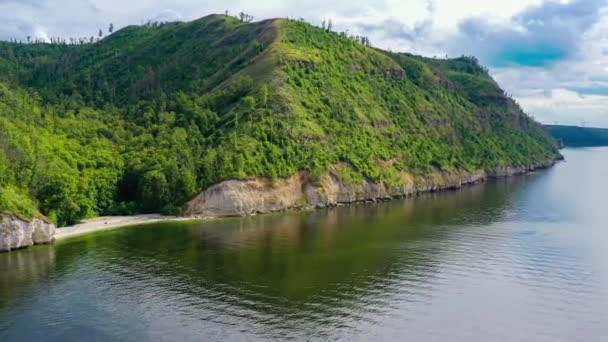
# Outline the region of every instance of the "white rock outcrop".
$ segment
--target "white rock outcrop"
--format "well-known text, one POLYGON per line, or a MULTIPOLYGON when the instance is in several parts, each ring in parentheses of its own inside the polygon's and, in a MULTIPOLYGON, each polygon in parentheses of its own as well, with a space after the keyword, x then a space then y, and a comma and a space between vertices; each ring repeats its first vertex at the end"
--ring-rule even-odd
POLYGON ((212 186, 187 203, 185 215, 196 217, 209 217, 242 216, 293 209, 329 207, 341 204, 389 199, 403 197, 418 193, 460 188, 464 185, 479 182, 489 178, 510 176, 552 166, 556 161, 548 160, 524 167, 507 167, 490 171, 448 173, 437 170, 429 176, 419 178, 403 172, 399 186, 389 187, 382 183, 377 183, 364 179, 357 184, 344 184, 333 172, 329 172, 318 180, 313 180, 309 173, 301 172, 291 177, 274 181, 264 178, 259 178, 240 180, 229 180, 212 186))
POLYGON ((0 215, 0 252, 4 252, 12 250, 31 246, 37 244, 46 244, 54 241, 55 229, 54 225, 37 218, 31 221, 25 220, 12 215, 0 215))

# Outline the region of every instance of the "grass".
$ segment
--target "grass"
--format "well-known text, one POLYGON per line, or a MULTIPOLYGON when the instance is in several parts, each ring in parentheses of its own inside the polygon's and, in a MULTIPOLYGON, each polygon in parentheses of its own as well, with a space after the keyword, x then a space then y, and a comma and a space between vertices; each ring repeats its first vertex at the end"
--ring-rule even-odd
POLYGON ((39 215, 38 214, 36 203, 25 193, 24 193, 19 189, 13 186, 5 186, 0 188, 0 213, 6 213, 18 216, 24 219, 32 219, 39 215))

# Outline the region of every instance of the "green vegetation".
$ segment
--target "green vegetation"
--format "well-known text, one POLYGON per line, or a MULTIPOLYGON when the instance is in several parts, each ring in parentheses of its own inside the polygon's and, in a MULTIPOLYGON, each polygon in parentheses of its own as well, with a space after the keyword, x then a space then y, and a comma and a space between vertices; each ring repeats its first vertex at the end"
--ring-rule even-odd
POLYGON ((260 176, 274 178, 290 176, 299 170, 310 170, 316 177, 340 162, 340 176, 353 183, 365 177, 392 185, 399 183, 398 170, 423 175, 438 169, 452 172, 522 165, 557 156, 556 144, 541 126, 524 114, 516 103, 505 94, 473 57, 440 61, 406 54, 394 54, 371 48, 367 39, 355 39, 298 21, 280 19, 252 23, 225 16, 214 15, 191 22, 127 27, 96 43, 73 45, 0 43, 0 186, 2 190, 0 212, 34 216, 34 208, 62 226, 93 215, 144 212, 180 213, 184 203, 206 187, 227 179, 260 176))
POLYGON ((559 141, 565 146, 574 147, 585 147, 608 146, 608 129, 571 126, 551 125, 547 125, 546 127, 553 137, 559 141))

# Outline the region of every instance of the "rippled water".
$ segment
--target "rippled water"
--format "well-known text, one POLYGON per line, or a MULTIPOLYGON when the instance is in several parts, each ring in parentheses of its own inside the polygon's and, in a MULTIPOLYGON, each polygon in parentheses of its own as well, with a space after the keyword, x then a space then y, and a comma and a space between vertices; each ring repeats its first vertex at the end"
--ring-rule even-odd
POLYGON ((327 210, 191 223, 159 224, 101 233, 7 254, 0 255, 0 341, 52 340, 61 341, 130 341, 273 340, 502 341, 608 341, 608 208, 605 200, 608 189, 608 149, 565 150, 567 161, 552 169, 527 176, 501 180, 448 193, 435 194, 377 204, 356 205, 327 210))

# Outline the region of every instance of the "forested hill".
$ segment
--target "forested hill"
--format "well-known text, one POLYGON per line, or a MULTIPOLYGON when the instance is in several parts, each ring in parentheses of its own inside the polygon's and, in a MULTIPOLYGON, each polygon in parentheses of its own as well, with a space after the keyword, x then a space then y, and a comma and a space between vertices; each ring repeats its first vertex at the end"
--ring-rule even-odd
POLYGON ((473 57, 444 60, 390 53, 370 47, 367 39, 353 38, 299 21, 279 19, 246 24, 233 17, 214 15, 191 22, 129 26, 97 42, 85 44, 0 43, 0 211, 28 217, 43 214, 62 226, 93 215, 144 212, 180 213, 184 203, 203 189, 226 179, 262 176, 277 179, 305 169, 318 176, 337 163, 348 165, 347 176, 394 184, 400 181, 396 173, 428 174, 434 170, 453 172, 525 165, 558 155, 555 141, 512 100, 501 89, 473 57))
POLYGON ((546 127, 550 133, 554 136, 554 138, 563 143, 564 146, 575 147, 585 147, 608 146, 608 129, 572 126, 552 125, 547 125, 546 127))

